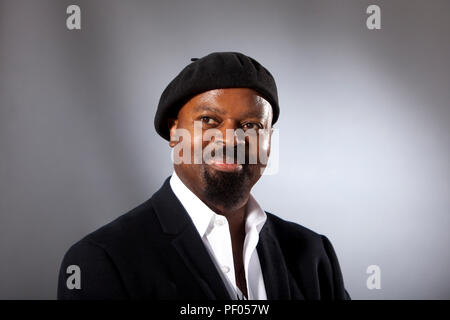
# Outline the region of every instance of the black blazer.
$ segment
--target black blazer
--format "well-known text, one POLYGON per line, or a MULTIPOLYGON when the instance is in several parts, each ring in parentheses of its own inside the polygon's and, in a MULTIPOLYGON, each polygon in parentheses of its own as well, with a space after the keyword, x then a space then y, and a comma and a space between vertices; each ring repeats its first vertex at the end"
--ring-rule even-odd
MULTIPOLYGON (((64 256, 59 274, 58 299, 218 299, 225 300, 230 298, 219 274, 189 216, 173 192, 168 177, 162 187, 146 202, 92 233, 73 245, 64 256), (71 274, 66 272, 69 265, 76 265, 80 267, 81 289, 68 289, 66 283, 71 274)), ((335 252, 329 240, 325 237, 297 224, 285 221, 267 212, 267 220, 261 230, 257 250, 261 266, 268 299, 350 299, 344 287, 343 279, 335 252)))

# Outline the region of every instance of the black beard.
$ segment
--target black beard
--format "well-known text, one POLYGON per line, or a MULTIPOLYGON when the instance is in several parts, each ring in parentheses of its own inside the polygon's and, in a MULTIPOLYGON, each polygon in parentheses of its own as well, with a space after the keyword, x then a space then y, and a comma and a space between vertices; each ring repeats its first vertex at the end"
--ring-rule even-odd
POLYGON ((216 206, 229 210, 233 209, 241 200, 247 196, 248 191, 248 185, 250 172, 248 166, 244 164, 242 170, 238 172, 223 172, 216 170, 212 174, 207 167, 203 171, 203 179, 206 184, 205 197, 216 206))

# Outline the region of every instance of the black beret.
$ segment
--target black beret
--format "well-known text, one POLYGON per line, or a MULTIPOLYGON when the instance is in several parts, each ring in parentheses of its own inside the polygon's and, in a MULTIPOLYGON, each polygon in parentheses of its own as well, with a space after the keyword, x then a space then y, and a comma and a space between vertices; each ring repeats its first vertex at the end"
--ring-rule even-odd
POLYGON ((192 97, 203 92, 215 89, 228 88, 250 88, 256 91, 271 104, 273 111, 272 125, 276 122, 279 116, 279 109, 276 83, 270 72, 254 59, 238 52, 214 52, 202 58, 191 58, 192 62, 183 69, 169 84, 163 92, 160 98, 154 121, 155 128, 159 135, 165 139, 170 140, 168 121, 168 117, 177 117, 178 112, 185 103, 189 101, 192 97))

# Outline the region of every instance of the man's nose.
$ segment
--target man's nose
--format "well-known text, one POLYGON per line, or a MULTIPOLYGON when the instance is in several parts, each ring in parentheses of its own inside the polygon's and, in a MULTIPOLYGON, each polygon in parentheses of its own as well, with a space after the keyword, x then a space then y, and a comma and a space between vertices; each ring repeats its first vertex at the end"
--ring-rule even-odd
POLYGON ((240 144, 246 142, 244 141, 240 141, 241 139, 240 140, 237 134, 236 136, 236 130, 241 129, 240 126, 239 122, 236 121, 231 119, 228 119, 223 122, 221 127, 220 128, 222 135, 222 143, 227 147, 235 147, 240 144))

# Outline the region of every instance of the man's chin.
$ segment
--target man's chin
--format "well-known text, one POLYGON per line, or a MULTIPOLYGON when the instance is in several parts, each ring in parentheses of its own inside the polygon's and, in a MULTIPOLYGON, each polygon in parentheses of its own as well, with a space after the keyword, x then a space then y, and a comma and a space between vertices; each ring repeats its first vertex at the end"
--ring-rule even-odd
POLYGON ((205 196, 212 202, 224 207, 232 207, 241 201, 241 199, 246 198, 249 191, 248 186, 248 174, 246 166, 243 164, 241 169, 237 171, 227 171, 219 170, 211 165, 205 165, 203 175, 203 179, 205 183, 205 196))

